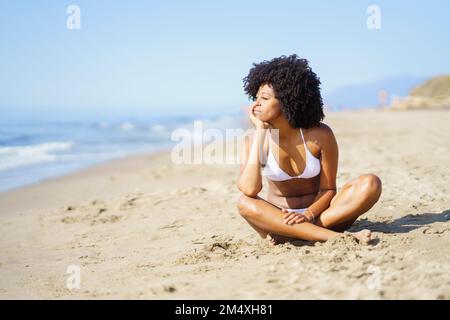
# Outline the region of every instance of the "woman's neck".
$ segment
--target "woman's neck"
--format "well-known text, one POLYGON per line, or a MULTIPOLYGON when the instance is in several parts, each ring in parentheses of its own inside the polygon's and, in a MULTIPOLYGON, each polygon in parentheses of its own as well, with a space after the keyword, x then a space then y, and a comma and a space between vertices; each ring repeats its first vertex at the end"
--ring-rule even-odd
POLYGON ((293 128, 289 123, 284 117, 280 117, 270 122, 270 125, 271 129, 278 129, 279 140, 282 141, 289 141, 293 138, 299 135, 298 134, 299 129, 293 128))

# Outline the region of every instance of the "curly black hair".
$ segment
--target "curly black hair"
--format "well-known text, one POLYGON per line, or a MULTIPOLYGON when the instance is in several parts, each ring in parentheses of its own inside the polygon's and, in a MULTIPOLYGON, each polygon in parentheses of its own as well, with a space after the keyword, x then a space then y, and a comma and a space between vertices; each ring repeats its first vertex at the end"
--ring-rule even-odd
POLYGON ((254 100, 261 84, 266 83, 271 85, 275 92, 276 98, 280 101, 283 113, 292 127, 297 128, 309 128, 317 126, 324 117, 322 97, 320 91, 320 80, 317 76, 311 69, 306 59, 301 59, 295 54, 287 57, 283 55, 268 61, 266 60, 258 64, 254 63, 247 76, 243 78, 244 84, 244 89, 247 95, 254 100))

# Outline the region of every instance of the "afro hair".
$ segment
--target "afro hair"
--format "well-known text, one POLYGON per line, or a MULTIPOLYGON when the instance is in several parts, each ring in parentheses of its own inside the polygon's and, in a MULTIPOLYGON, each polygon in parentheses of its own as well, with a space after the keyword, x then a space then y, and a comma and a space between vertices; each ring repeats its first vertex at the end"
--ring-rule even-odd
POLYGON ((254 63, 247 76, 243 78, 244 84, 244 89, 247 95, 254 100, 262 83, 271 85, 275 93, 275 97, 280 101, 283 113, 292 127, 297 128, 309 128, 317 126, 324 117, 322 97, 320 91, 320 80, 317 76, 311 69, 306 59, 301 59, 295 54, 287 56, 283 56, 259 63, 254 63))

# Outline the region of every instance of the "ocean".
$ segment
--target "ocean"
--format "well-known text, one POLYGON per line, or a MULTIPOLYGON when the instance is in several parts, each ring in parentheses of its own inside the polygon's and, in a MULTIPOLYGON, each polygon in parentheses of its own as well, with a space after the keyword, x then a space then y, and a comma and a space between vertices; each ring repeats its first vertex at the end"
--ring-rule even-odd
POLYGON ((185 128, 191 131, 195 120, 202 120, 206 127, 222 130, 229 128, 235 128, 241 125, 237 122, 238 114, 233 112, 223 113, 219 116, 215 115, 195 114, 182 115, 166 114, 131 114, 110 116, 83 114, 76 115, 70 114, 61 114, 57 116, 45 112, 28 115, 2 112, 4 116, 0 118, 0 192, 6 191, 69 173, 96 164, 130 155, 156 152, 168 149, 177 142, 171 141, 171 133, 178 128, 185 128))

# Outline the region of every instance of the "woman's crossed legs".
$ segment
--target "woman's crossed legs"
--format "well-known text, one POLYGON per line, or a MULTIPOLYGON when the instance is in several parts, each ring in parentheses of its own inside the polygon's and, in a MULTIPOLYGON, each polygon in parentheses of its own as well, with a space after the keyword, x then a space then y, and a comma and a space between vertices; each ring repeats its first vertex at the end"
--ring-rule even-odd
MULTIPOLYGON (((284 242, 290 238, 312 241, 326 241, 331 238, 348 229, 358 217, 369 210, 378 200, 381 194, 382 187, 381 181, 376 175, 370 174, 365 174, 346 183, 337 193, 331 202, 329 207, 318 216, 313 223, 305 222, 289 225, 283 222, 284 212, 277 207, 259 197, 253 198, 241 195, 237 204, 239 212, 245 219, 258 233, 263 238, 268 238, 274 243, 284 242)), ((352 233, 359 241, 365 243, 369 242, 372 238, 371 234, 369 230, 363 230, 356 233, 352 233)))

